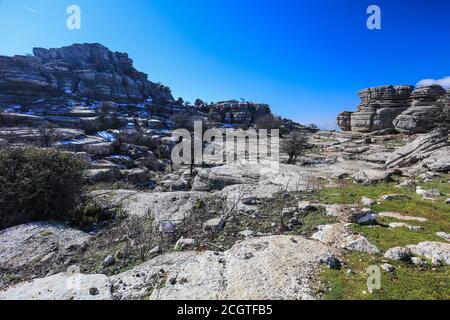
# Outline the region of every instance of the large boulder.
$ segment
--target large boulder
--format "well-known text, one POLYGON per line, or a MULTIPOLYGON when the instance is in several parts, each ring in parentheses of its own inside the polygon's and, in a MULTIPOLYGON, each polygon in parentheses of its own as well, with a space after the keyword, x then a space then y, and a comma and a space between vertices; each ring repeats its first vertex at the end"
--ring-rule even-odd
POLYGON ((435 128, 443 111, 443 104, 436 102, 439 98, 446 94, 446 90, 437 84, 432 86, 422 87, 417 88, 412 94, 411 97, 413 99, 412 106, 399 115, 393 122, 396 130, 400 132, 409 134, 414 133, 425 133, 435 128))

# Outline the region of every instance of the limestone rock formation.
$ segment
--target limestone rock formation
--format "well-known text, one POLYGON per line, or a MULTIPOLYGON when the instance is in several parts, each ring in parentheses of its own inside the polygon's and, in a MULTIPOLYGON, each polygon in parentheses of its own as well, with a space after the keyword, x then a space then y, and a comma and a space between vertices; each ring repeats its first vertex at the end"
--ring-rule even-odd
POLYGON ((359 95, 361 102, 356 112, 344 112, 338 115, 337 123, 343 131, 365 132, 396 131, 408 134, 429 132, 441 123, 442 112, 448 112, 448 95, 445 89, 438 85, 427 86, 415 88, 412 86, 382 86, 360 90, 359 95))
POLYGON ((350 123, 352 131, 361 132, 370 132, 388 129, 393 129, 393 121, 397 116, 408 108, 410 103, 409 99, 413 90, 413 86, 382 86, 378 87, 370 88, 359 91, 359 95, 361 102, 357 111, 352 114, 350 123))
POLYGON ((393 122, 396 130, 402 133, 425 133, 435 128, 439 123, 439 118, 443 109, 443 104, 438 102, 438 99, 446 94, 446 90, 437 85, 426 87, 419 87, 412 93, 411 98, 413 99, 412 106, 397 117, 393 122))
POLYGON ((385 165, 389 168, 394 168, 407 167, 424 161, 423 166, 432 169, 434 165, 435 171, 441 171, 445 172, 449 162, 450 162, 448 150, 449 150, 448 134, 445 131, 437 130, 424 135, 392 153, 388 158, 385 165), (434 156, 437 152, 441 155, 438 157, 434 156))
POLYGON ((151 82, 147 79, 147 75, 136 70, 133 66, 133 62, 126 53, 113 52, 100 44, 75 44, 70 46, 56 49, 49 49, 37 48, 33 50, 34 56, 16 56, 10 57, 0 56, 0 105, 18 104, 23 106, 33 103, 38 103, 40 98, 49 98, 62 97, 79 99, 86 98, 96 100, 109 100, 119 102, 143 102, 149 98, 157 102, 174 101, 169 88, 151 82))

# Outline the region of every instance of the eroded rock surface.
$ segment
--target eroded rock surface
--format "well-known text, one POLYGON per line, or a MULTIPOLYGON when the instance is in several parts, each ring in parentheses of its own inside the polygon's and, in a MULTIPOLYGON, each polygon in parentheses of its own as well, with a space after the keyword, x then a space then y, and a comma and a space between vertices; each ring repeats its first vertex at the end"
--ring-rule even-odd
POLYGON ((149 295, 153 299, 169 300, 198 299, 248 299, 252 300, 283 299, 294 300, 315 298, 314 290, 315 284, 313 280, 320 260, 332 253, 329 248, 316 242, 297 237, 278 236, 249 239, 235 245, 232 249, 223 253, 206 252, 198 253, 177 253, 156 258, 144 264, 133 270, 111 278, 114 285, 114 297, 122 299, 140 299, 149 295), (148 285, 159 278, 163 278, 165 283, 161 289, 155 289, 148 285))
POLYGON ((56 255, 65 256, 73 254, 82 250, 89 244, 90 236, 83 232, 58 223, 34 222, 0 231, 0 268, 11 269, 30 266, 33 263, 38 263, 52 254, 56 255))

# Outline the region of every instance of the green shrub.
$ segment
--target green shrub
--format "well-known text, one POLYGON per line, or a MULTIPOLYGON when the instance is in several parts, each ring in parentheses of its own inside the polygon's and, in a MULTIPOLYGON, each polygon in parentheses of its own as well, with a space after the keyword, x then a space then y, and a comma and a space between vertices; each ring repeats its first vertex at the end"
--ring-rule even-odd
POLYGON ((77 222, 77 211, 82 201, 83 193, 83 172, 85 164, 75 156, 71 154, 52 149, 22 148, 7 148, 0 151, 0 229, 33 220, 44 220, 55 219, 63 222, 72 223, 77 222))

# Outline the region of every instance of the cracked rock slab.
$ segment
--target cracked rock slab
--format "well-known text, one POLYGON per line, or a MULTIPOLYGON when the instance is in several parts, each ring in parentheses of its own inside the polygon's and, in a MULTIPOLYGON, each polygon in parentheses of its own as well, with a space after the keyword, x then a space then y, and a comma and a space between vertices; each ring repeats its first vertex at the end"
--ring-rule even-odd
POLYGON ((5 268, 18 268, 28 266, 33 263, 37 262, 54 252, 64 255, 70 255, 87 246, 91 238, 88 234, 60 223, 40 222, 35 222, 13 227, 0 232, 0 267, 5 268))
POLYGON ((148 212, 153 216, 156 224, 166 221, 171 221, 177 223, 190 216, 197 203, 207 197, 209 193, 197 192, 185 192, 181 191, 177 192, 153 193, 147 192, 139 192, 127 190, 107 190, 93 192, 96 199, 116 206, 120 205, 123 210, 129 215, 139 216, 144 217, 148 212))
POLYGON ((69 273, 61 273, 48 277, 34 280, 14 286, 0 293, 0 300, 111 300, 111 286, 108 276, 96 274, 88 275, 69 273))
POLYGON ((332 254, 331 249, 325 245, 299 237, 279 236, 266 237, 249 239, 237 244, 231 249, 223 253, 217 253, 208 251, 199 253, 193 252, 176 253, 159 257, 148 262, 130 271, 111 278, 114 285, 114 297, 120 299, 141 299, 145 297, 158 300, 209 299, 239 300, 244 299, 257 300, 280 299, 292 300, 315 299, 314 290, 316 285, 315 276, 320 261, 332 254), (157 286, 158 279, 163 282, 157 286))

